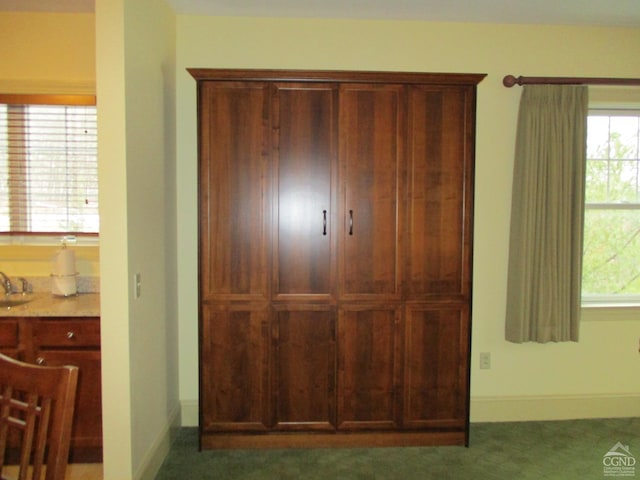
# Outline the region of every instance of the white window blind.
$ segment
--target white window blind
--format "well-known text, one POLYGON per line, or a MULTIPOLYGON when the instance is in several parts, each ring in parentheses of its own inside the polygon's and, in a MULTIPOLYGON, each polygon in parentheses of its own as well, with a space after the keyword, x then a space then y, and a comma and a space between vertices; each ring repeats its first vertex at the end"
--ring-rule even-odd
POLYGON ((39 99, 35 96, 25 96, 29 103, 0 102, 0 234, 49 233, 94 234, 99 231, 97 153, 97 128, 95 100, 87 101, 85 97, 50 97, 39 99))

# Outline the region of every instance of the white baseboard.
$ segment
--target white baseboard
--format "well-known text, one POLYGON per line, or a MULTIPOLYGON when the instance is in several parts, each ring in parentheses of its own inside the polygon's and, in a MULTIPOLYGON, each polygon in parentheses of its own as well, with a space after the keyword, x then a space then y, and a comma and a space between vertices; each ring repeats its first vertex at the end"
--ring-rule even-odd
POLYGON ((154 480, 164 460, 168 454, 172 441, 177 430, 181 425, 181 420, 180 416, 181 412, 180 406, 178 403, 170 413, 168 417, 168 423, 166 427, 156 439, 143 459, 133 478, 139 480, 154 480))
POLYGON ((197 399, 195 400, 181 400, 181 407, 182 427, 197 427, 199 424, 199 403, 197 399))
MULTIPOLYGON (((471 423, 486 422, 528 421, 561 420, 584 418, 609 418, 640 417, 640 394, 627 394, 623 395, 571 395, 557 396, 553 395, 537 396, 503 396, 471 397, 470 418, 471 423)), ((182 416, 182 426, 189 427, 198 426, 199 422, 198 407, 198 400, 181 400, 182 416)))
POLYGON ((595 418, 607 418, 636 417, 640 416, 640 394, 626 394, 622 395, 594 395, 532 396, 492 397, 471 397, 470 418, 471 423, 486 422, 528 421, 561 420, 595 418))

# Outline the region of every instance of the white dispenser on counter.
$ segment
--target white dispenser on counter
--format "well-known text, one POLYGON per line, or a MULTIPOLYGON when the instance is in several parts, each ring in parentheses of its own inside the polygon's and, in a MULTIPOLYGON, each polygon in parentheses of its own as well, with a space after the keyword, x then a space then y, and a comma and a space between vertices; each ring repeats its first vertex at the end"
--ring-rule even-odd
POLYGON ((56 253, 52 259, 52 271, 51 278, 52 282, 51 289, 53 295, 60 296, 69 296, 76 295, 77 291, 77 278, 75 252, 69 249, 63 243, 63 248, 56 253))

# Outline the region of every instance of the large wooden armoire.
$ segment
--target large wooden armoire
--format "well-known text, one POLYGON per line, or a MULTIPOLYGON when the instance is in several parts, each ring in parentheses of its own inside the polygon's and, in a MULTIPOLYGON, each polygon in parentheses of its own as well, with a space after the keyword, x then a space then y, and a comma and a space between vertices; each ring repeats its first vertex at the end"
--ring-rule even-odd
POLYGON ((199 183, 200 436, 202 448, 468 444, 473 179, 476 85, 485 75, 357 72, 189 69, 198 84, 199 183))

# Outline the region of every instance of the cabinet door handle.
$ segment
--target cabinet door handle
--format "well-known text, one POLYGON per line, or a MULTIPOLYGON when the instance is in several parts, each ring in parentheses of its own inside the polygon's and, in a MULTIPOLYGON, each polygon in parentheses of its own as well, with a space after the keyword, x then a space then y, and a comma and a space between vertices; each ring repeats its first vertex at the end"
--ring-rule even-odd
POLYGON ((42 357, 37 357, 36 360, 36 364, 40 365, 44 365, 46 363, 44 358, 42 357))
POLYGON ((323 235, 326 235, 327 233, 327 211, 325 210, 323 210, 323 235))
POLYGON ((353 235, 353 210, 349 210, 349 235, 353 235))
POLYGON ((76 335, 75 334, 73 331, 68 331, 66 335, 67 339, 74 339, 76 335))

